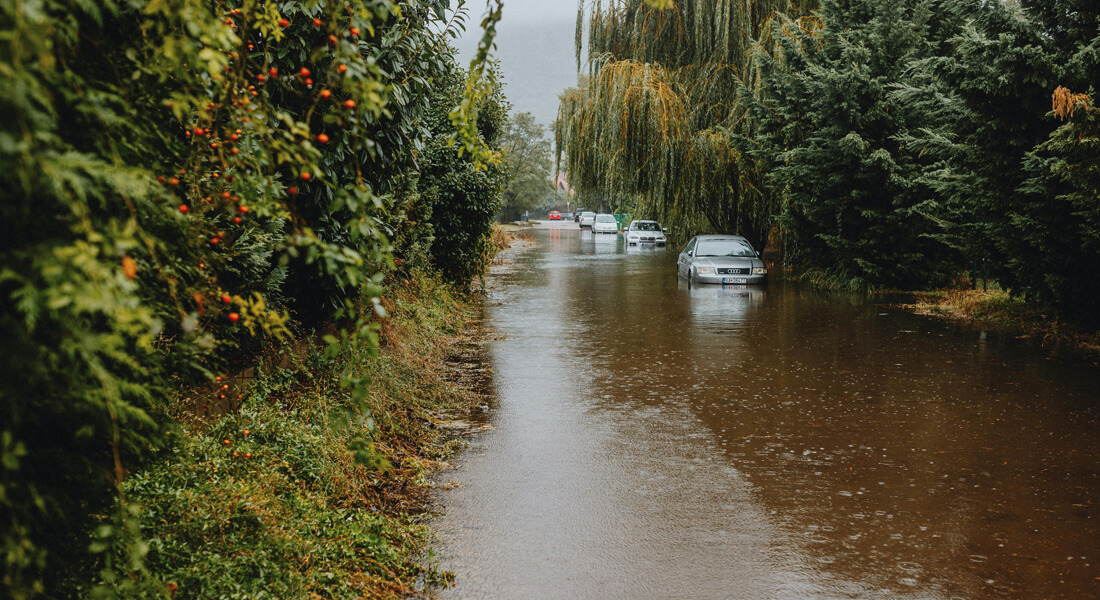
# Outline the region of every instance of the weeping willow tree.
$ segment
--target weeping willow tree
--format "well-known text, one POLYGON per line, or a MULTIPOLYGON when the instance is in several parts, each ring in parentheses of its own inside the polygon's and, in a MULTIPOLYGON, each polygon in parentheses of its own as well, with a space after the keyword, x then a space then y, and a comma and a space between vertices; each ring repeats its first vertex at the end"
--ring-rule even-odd
POLYGON ((764 247, 775 211, 776 195, 761 185, 761 174, 743 143, 747 136, 729 135, 748 129, 738 92, 752 79, 751 52, 779 12, 796 18, 811 14, 820 0, 597 0, 589 7, 581 0, 578 9, 576 48, 580 70, 586 16, 588 25, 589 86, 563 96, 555 133, 559 170, 563 163, 574 186, 583 193, 633 198, 635 214, 655 217, 689 231, 711 230, 744 234, 757 248, 764 247))

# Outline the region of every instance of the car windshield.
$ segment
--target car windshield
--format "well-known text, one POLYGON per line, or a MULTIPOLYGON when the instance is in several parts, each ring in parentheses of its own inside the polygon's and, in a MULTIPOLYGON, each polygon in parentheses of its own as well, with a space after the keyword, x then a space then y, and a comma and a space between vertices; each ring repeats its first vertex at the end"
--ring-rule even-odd
POLYGON ((635 231, 659 231, 660 229, 659 225, 654 222, 637 222, 632 225, 631 229, 635 231))
POLYGON ((606 214, 596 215, 596 222, 605 223, 614 223, 615 221, 614 216, 606 214))
POLYGON ((756 254, 750 244, 743 240, 733 239, 714 239, 710 240, 699 240, 696 256, 701 257, 708 256, 756 257, 756 254))

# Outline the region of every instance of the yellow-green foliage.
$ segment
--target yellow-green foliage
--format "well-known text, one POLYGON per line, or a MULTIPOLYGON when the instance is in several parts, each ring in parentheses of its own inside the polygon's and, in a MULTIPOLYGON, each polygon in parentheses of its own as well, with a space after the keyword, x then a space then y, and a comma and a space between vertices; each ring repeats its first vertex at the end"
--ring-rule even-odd
MULTIPOLYGON (((690 0, 675 2, 620 1, 591 3, 587 52, 591 71, 590 86, 563 96, 555 136, 560 160, 564 155, 571 183, 581 191, 636 199, 630 212, 667 221, 682 231, 716 230, 746 234, 758 248, 765 243, 775 210, 775 196, 767 192, 758 168, 737 136, 745 131, 745 111, 737 99, 742 83, 752 72, 748 62, 754 43, 778 9, 801 15, 818 6, 816 1, 759 0, 747 2, 731 0, 690 0)), ((580 59, 585 6, 582 1, 578 20, 577 53, 580 59)))

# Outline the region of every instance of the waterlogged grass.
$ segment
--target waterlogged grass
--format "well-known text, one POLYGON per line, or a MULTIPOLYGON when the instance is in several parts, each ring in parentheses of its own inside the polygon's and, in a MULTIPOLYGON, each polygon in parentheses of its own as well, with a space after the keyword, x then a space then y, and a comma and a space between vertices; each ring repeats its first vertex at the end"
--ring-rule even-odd
POLYGON ((433 422, 466 411, 475 398, 446 381, 444 363, 449 348, 467 325, 473 309, 449 287, 430 277, 420 275, 395 283, 383 302, 392 317, 383 321, 379 356, 360 348, 332 361, 314 355, 278 369, 261 364, 239 410, 208 423, 189 422, 174 447, 153 466, 128 478, 125 493, 142 507, 142 532, 149 541, 148 576, 167 598, 212 598, 400 598, 416 593, 422 587, 445 584, 450 576, 439 571, 430 558, 430 532, 417 518, 424 475, 447 450, 433 422), (337 383, 344 368, 370 376, 373 390, 364 410, 346 416, 347 399, 337 383), (347 442, 365 430, 372 431, 373 450, 387 467, 385 471, 355 463, 347 442))
POLYGON ((1047 318, 1037 306, 1017 296, 1013 296, 1002 290, 981 291, 977 290, 945 290, 939 291, 918 293, 915 308, 920 311, 986 322, 1008 326, 1032 326, 1044 322, 1047 318))
POLYGON ((1021 297, 1012 295, 1000 289, 993 289, 988 291, 972 290, 948 290, 918 293, 912 307, 916 312, 978 322, 997 328, 1018 331, 1022 337, 1032 337, 1049 347, 1068 350, 1094 357, 1100 357, 1100 332, 1082 332, 1055 319, 1040 306, 1021 297))

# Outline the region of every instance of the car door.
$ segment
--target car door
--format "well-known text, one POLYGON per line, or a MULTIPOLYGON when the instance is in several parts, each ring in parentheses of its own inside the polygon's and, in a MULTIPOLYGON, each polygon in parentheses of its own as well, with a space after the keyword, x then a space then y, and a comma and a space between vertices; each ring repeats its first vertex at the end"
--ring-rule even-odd
POLYGON ((690 267, 693 253, 698 239, 693 237, 687 244, 681 253, 679 254, 677 266, 677 274, 690 278, 690 267))

